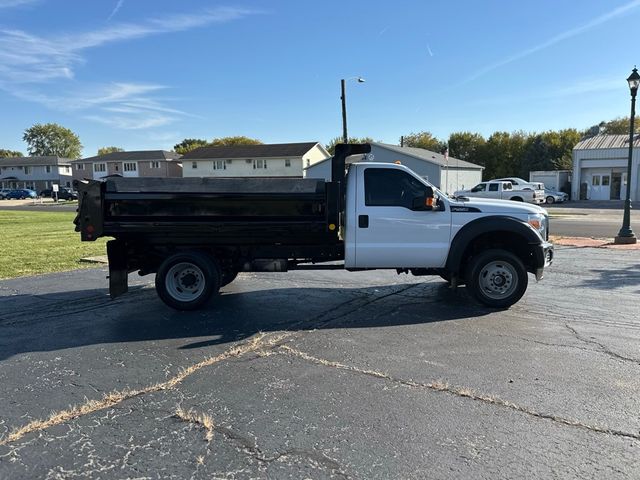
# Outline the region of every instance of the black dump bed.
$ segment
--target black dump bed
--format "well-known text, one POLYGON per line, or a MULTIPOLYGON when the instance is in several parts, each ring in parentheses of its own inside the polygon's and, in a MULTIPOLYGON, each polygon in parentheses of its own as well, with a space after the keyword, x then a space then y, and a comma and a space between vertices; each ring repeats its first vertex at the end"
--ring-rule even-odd
POLYGON ((105 182, 106 220, 118 221, 125 217, 146 220, 188 221, 192 220, 231 221, 241 220, 254 222, 275 221, 297 222, 302 221, 323 221, 326 201, 326 189, 324 180, 272 178, 113 178, 105 182))
POLYGON ((338 189, 323 180, 287 178, 128 178, 117 177, 101 182, 95 181, 79 182, 75 184, 80 196, 79 214, 76 223, 83 240, 93 240, 101 236, 111 236, 124 239, 142 239, 155 243, 195 241, 199 243, 224 244, 316 244, 337 242, 337 213, 338 189))
POLYGON ((79 208, 75 223, 83 241, 91 241, 104 236, 114 237, 128 245, 216 245, 237 250, 257 246, 279 251, 280 258, 303 257, 314 259, 319 256, 326 258, 325 251, 338 251, 342 245, 338 234, 345 196, 345 160, 348 155, 368 153, 371 149, 369 144, 337 144, 331 163, 332 178, 330 182, 316 179, 282 178, 110 178, 104 181, 74 181, 74 186, 79 193, 79 208))

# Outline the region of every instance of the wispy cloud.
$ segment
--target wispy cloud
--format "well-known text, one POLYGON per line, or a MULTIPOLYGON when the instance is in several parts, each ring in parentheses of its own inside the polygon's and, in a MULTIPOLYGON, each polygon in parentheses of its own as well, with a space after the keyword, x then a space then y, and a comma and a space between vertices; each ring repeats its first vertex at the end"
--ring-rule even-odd
POLYGON ((0 9, 4 8, 8 8, 21 6, 35 3, 41 1, 39 0, 0 0, 0 9))
POLYGON ((640 0, 634 0, 601 15, 582 25, 572 28, 552 37, 544 42, 519 52, 482 68, 458 84, 458 85, 470 82, 488 73, 501 67, 526 57, 590 30, 598 26, 629 13, 640 6, 640 0))
POLYGON ((427 50, 430 57, 433 57, 434 55, 429 45, 427 43, 427 50))
POLYGON ((107 19, 107 21, 110 21, 118 12, 121 8, 124 2, 124 0, 118 0, 116 5, 111 13, 107 19))
MULTIPOLYGON (((83 87, 75 78, 76 70, 86 62, 86 50, 114 43, 133 40, 149 36, 179 32, 194 28, 241 19, 258 12, 251 10, 228 7, 220 7, 199 12, 151 18, 139 23, 120 23, 79 33, 45 37, 14 29, 0 29, 0 88, 18 97, 37 102, 58 110, 75 111, 99 108, 101 113, 97 115, 91 114, 84 117, 104 124, 126 128, 147 128, 169 124, 178 116, 188 114, 166 105, 165 100, 157 94, 167 86, 142 83, 119 82, 83 87), (51 94, 55 86, 63 86, 65 91, 74 91, 73 96, 51 94)), ((5 3, 28 0, 0 0, 5 3)), ((120 6, 116 5, 115 13, 120 6)))
POLYGON ((571 85, 566 85, 554 87, 547 87, 542 90, 536 91, 527 91, 527 96, 522 96, 521 94, 505 95, 494 97, 484 97, 470 102, 470 105, 481 106, 511 105, 523 102, 530 103, 533 101, 549 101, 558 100, 573 96, 599 93, 619 90, 624 87, 624 81, 617 77, 601 78, 593 78, 579 81, 571 85))

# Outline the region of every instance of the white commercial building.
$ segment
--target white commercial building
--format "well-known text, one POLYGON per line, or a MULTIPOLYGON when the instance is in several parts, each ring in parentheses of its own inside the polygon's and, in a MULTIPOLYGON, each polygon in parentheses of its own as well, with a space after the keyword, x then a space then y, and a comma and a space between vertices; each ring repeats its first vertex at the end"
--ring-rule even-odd
MULTIPOLYGON (((437 187, 448 193, 471 187, 482 181, 482 167, 478 165, 451 157, 446 158, 441 154, 420 148, 408 147, 371 142, 371 153, 364 155, 355 155, 348 158, 347 163, 362 161, 369 161, 389 163, 400 162, 437 187)), ((311 178, 323 178, 327 180, 331 180, 331 161, 328 159, 306 168, 304 177, 311 178)))
MULTIPOLYGON (((580 141, 573 150, 572 198, 587 200, 616 200, 625 199, 626 195, 628 155, 629 151, 629 135, 610 135, 602 134, 580 141)), ((634 147, 630 180, 631 192, 631 201, 640 201, 639 176, 640 152, 640 135, 635 135, 634 140, 634 147)))
POLYGON ((330 157, 325 148, 317 142, 300 143, 248 145, 208 146, 198 148, 185 154, 181 159, 183 166, 183 177, 303 177, 303 169, 330 157))

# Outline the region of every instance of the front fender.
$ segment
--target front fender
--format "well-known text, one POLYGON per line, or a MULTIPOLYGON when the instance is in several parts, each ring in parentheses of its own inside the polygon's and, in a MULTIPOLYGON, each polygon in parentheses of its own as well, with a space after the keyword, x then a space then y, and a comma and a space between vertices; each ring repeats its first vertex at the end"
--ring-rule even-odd
POLYGON ((534 246, 543 244, 543 240, 534 228, 524 221, 512 217, 504 216, 489 216, 476 219, 463 226, 453 239, 451 245, 445 268, 446 270, 455 274, 459 273, 461 264, 464 260, 463 256, 468 247, 475 239, 484 234, 495 232, 506 232, 516 234, 526 239, 528 245, 534 246))

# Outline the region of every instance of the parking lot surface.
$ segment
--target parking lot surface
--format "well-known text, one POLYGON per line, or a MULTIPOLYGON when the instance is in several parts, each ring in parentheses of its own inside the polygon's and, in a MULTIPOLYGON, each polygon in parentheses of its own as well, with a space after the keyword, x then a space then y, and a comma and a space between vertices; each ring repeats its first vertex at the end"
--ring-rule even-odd
POLYGON ((523 300, 507 311, 493 311, 474 304, 462 287, 452 292, 441 279, 399 276, 392 272, 294 272, 287 274, 241 274, 206 310, 188 313, 171 311, 156 298, 151 277, 132 277, 130 293, 114 301, 108 300, 103 268, 0 281, 0 479, 66 478, 368 478, 640 478, 640 320, 637 309, 640 290, 640 258, 636 251, 560 247, 545 279, 537 285, 533 279, 523 300))

